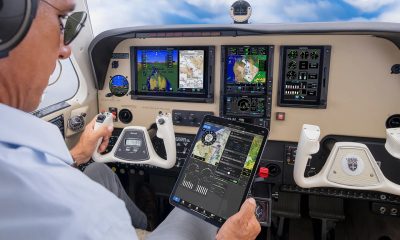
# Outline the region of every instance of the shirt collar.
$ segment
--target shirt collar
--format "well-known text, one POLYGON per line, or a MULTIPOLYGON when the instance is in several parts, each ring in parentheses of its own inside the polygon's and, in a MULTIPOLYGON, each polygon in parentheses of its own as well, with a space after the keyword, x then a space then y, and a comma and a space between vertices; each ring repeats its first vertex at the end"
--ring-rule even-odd
POLYGON ((68 164, 73 164, 72 158, 67 148, 63 138, 59 130, 56 126, 30 114, 0 103, 0 142, 18 145, 28 147, 47 154, 51 155, 60 159, 68 164))

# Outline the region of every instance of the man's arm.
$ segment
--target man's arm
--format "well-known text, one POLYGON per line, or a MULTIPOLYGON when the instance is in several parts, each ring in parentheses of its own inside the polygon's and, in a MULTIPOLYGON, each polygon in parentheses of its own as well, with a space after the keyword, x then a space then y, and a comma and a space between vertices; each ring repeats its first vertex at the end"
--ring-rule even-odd
POLYGON ((255 215, 256 203, 253 198, 248 198, 243 204, 239 212, 227 219, 227 220, 222 226, 218 232, 216 236, 216 240, 251 240, 255 239, 260 232, 261 228, 259 223, 255 215))
POLYGON ((99 152, 104 152, 109 143, 109 139, 112 135, 113 127, 104 125, 95 131, 94 128, 96 117, 86 126, 80 138, 78 143, 70 151, 73 159, 77 165, 83 164, 89 161, 94 151, 97 144, 98 139, 103 138, 102 142, 97 150, 99 152))

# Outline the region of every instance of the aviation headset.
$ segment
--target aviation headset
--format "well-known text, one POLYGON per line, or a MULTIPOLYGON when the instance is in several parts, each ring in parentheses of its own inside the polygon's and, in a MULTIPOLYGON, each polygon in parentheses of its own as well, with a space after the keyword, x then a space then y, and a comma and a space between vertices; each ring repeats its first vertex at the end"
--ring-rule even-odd
POLYGON ((26 35, 31 25, 33 20, 36 15, 38 4, 38 0, 0 0, 0 58, 8 56, 8 53, 22 41, 26 35))

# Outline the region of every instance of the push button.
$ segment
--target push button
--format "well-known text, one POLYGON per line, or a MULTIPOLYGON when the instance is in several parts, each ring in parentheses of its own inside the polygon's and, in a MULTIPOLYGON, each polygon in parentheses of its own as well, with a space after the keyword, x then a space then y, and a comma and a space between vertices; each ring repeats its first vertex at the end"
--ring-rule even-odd
POLYGON ((259 177, 264 178, 268 178, 269 176, 269 169, 265 167, 260 167, 259 170, 259 174, 258 172, 259 177))

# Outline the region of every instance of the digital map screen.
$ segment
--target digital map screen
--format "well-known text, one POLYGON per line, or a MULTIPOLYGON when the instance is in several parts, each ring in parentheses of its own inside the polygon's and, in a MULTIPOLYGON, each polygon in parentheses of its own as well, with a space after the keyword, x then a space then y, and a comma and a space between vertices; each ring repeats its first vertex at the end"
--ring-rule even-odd
POLYGON ((216 166, 216 172, 220 177, 238 184, 241 175, 250 176, 251 171, 253 168, 262 144, 263 136, 259 135, 249 135, 236 130, 215 124, 208 123, 203 125, 202 132, 199 139, 196 139, 195 145, 192 153, 192 157, 211 165, 216 166))
POLYGON ((204 69, 204 50, 180 50, 179 53, 179 89, 203 89, 204 69))
POLYGON ((267 75, 266 71, 267 57, 267 47, 227 47, 226 66, 226 83, 231 84, 265 84, 267 75))
POLYGON ((188 157, 185 167, 182 171, 183 177, 180 177, 177 183, 177 187, 172 200, 177 203, 185 206, 210 218, 215 217, 217 221, 222 221, 235 213, 239 209, 243 197, 246 193, 247 187, 252 175, 252 170, 255 169, 258 157, 263 148, 263 143, 265 136, 255 133, 220 125, 216 123, 206 121, 200 128, 199 132, 196 137, 190 157, 188 157))
POLYGON ((205 50, 187 49, 183 49, 171 47, 167 47, 163 48, 138 48, 136 52, 136 69, 137 93, 149 93, 154 92, 170 94, 178 93, 184 93, 188 92, 192 94, 200 93, 200 94, 204 93, 205 65, 205 50))

